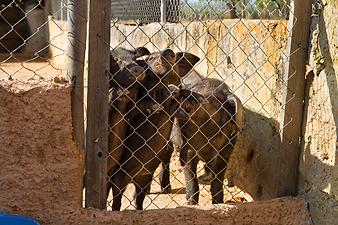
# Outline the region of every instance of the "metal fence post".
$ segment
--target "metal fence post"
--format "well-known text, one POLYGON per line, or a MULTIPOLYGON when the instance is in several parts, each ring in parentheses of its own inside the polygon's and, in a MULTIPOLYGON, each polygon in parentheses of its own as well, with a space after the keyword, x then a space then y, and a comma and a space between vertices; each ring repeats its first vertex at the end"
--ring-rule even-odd
POLYGON ((285 162, 287 162, 287 168, 280 172, 285 174, 284 175, 285 180, 283 190, 279 190, 281 195, 294 195, 297 193, 298 173, 298 165, 300 149, 300 143, 303 113, 305 83, 306 63, 307 59, 308 39, 311 20, 311 12, 312 0, 303 1, 301 0, 295 0, 291 2, 290 18, 289 16, 288 29, 290 33, 288 38, 286 55, 289 57, 285 66, 285 73, 284 80, 286 83, 286 87, 283 96, 281 119, 280 125, 283 151, 285 162))
POLYGON ((68 76, 71 81, 72 87, 72 120, 74 132, 73 137, 75 142, 80 149, 84 149, 84 78, 85 56, 86 43, 87 23, 87 1, 81 1, 69 0, 67 5, 68 13, 68 31, 67 35, 68 39, 67 47, 68 51, 68 76))
POLYGON ((161 0, 161 23, 166 23, 167 21, 167 4, 166 0, 161 0))
POLYGON ((86 153, 86 207, 90 207, 102 209, 106 208, 106 188, 107 172, 106 157, 108 145, 108 82, 106 72, 109 71, 110 28, 111 8, 110 0, 94 0, 90 1, 89 22, 89 35, 88 68, 88 86, 87 109, 86 153))

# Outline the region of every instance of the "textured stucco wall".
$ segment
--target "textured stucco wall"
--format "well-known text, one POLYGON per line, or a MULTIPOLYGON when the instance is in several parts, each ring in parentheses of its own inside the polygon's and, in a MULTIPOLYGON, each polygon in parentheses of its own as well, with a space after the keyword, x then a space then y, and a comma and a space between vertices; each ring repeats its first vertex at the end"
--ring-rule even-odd
POLYGON ((304 138, 302 146, 302 153, 300 159, 300 172, 299 193, 304 195, 309 202, 311 214, 315 224, 322 225, 338 225, 338 140, 337 136, 338 118, 338 31, 337 20, 338 22, 338 2, 334 0, 323 0, 323 10, 317 10, 312 20, 312 29, 309 70, 307 81, 307 95, 304 122, 304 138))
POLYGON ((82 202, 81 182, 83 173, 82 154, 74 144, 72 138, 71 108, 70 87, 55 84, 30 81, 31 82, 8 82, 0 81, 0 189, 0 209, 13 213, 20 213, 31 216, 43 221, 48 221, 50 216, 56 221, 57 217, 52 213, 61 209, 70 209, 79 207, 82 202))
POLYGON ((245 198, 250 201, 252 197, 255 200, 271 199, 277 196, 281 196, 285 186, 283 181, 288 180, 279 168, 286 169, 287 163, 281 158, 281 141, 279 133, 279 125, 275 120, 265 117, 258 113, 246 108, 244 110, 244 126, 235 148, 231 156, 226 175, 230 185, 235 185, 249 195, 245 198))

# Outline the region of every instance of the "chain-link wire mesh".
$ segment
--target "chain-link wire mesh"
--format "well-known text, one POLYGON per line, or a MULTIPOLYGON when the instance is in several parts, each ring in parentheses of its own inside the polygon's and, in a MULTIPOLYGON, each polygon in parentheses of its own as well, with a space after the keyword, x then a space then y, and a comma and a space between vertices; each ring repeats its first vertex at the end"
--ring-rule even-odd
POLYGON ((28 90, 38 86, 48 87, 54 84, 65 85, 67 88, 70 83, 73 88, 72 92, 73 134, 75 140, 80 148, 82 148, 83 138, 83 127, 86 122, 86 117, 83 122, 83 110, 86 111, 83 99, 84 92, 83 87, 87 89, 85 76, 85 83, 83 80, 83 69, 87 66, 84 60, 84 52, 86 44, 86 33, 85 31, 83 37, 79 37, 78 27, 84 29, 87 23, 87 4, 83 5, 76 5, 74 1, 66 0, 5 0, 0 2, 0 79, 1 85, 13 87, 13 89, 28 90), (82 12, 77 8, 85 6, 86 9, 82 12), (73 19, 68 21, 68 15, 73 19))
POLYGON ((210 0, 206 1, 194 0, 166 0, 146 1, 122 0, 120 1, 112 1, 112 17, 126 23, 147 23, 165 21, 171 22, 184 21, 215 19, 237 18, 258 19, 287 19, 289 15, 289 0, 210 0))
POLYGON ((107 207, 114 210, 138 208, 148 209, 169 208, 190 204, 197 204, 250 201, 254 199, 266 199, 280 195, 285 178, 282 172, 289 169, 283 150, 281 136, 284 127, 280 127, 281 113, 285 106, 282 98, 283 90, 287 89, 287 81, 284 77, 285 66, 290 57, 285 52, 291 29, 286 26, 290 6, 287 1, 252 0, 248 1, 176 1, 161 8, 161 1, 123 1, 113 0, 112 5, 111 38, 110 48, 111 52, 109 82, 110 86, 109 101, 109 142, 107 163, 108 175, 108 186, 107 207), (163 11, 167 17, 163 20, 163 11))
POLYGON ((56 82, 62 81, 67 72, 65 63, 66 49, 66 1, 23 0, 7 0, 1 2, 0 7, 0 77, 4 80, 17 80, 18 82, 28 80, 36 80, 38 81, 55 79, 56 82))
MULTIPOLYGON (((287 40, 291 31, 286 22, 290 8, 288 2, 263 0, 237 1, 124 1, 112 0, 111 42, 106 44, 111 48, 109 79, 109 103, 107 177, 107 209, 150 208, 168 208, 190 204, 220 203, 230 201, 248 201, 279 196, 276 186, 283 186, 284 179, 279 172, 288 169, 283 152, 280 134, 285 127, 279 127, 283 107, 282 92, 286 87, 287 81, 284 77, 285 65, 290 56, 285 54, 287 40)), ((66 60, 66 41, 67 1, 9 0, 0 4, 0 78, 4 80, 38 80, 51 80, 60 83, 67 73, 66 60)), ((284 126, 293 126, 288 123, 284 126)))
POLYGON ((124 23, 143 23, 160 22, 163 15, 165 20, 169 21, 174 22, 179 18, 180 4, 180 0, 166 0, 168 1, 162 0, 146 1, 138 0, 128 0, 124 1, 111 1, 112 11, 112 18, 124 21, 124 23))
POLYGON ((180 18, 188 20, 222 19, 229 18, 235 19, 235 18, 258 19, 283 19, 288 18, 289 8, 289 0, 229 0, 207 1, 186 0, 181 2, 181 11, 180 18))

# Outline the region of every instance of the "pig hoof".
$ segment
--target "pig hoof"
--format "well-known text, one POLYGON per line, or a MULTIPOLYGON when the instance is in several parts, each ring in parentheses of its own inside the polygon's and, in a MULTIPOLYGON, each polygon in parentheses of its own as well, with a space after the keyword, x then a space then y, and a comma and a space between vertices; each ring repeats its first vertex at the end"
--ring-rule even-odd
POLYGON ((194 200, 189 200, 187 203, 187 205, 194 205, 199 204, 194 200))

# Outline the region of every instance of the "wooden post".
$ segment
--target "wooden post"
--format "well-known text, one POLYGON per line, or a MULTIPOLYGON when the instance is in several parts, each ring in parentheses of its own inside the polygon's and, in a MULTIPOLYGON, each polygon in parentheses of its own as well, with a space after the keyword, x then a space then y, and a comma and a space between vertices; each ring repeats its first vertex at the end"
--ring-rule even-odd
POLYGON ((86 155, 86 207, 90 207, 102 209, 106 209, 106 188, 107 172, 106 159, 108 144, 108 80, 105 72, 109 70, 110 28, 111 6, 109 0, 90 0, 89 25, 89 36, 88 67, 88 87, 87 110, 86 155))
MULTIPOLYGON (((67 25, 68 35, 67 33, 68 41, 67 47, 68 53, 68 77, 71 82, 72 86, 72 114, 73 136, 75 142, 78 147, 82 150, 84 149, 84 78, 85 56, 86 43, 87 25, 87 16, 88 8, 87 1, 80 1, 72 0, 68 2, 67 10, 68 14, 68 21, 67 25)), ((82 201, 78 204, 82 205, 82 201)))
POLYGON ((288 26, 289 34, 286 55, 289 57, 285 66, 285 75, 284 79, 286 83, 286 88, 283 97, 280 127, 281 131, 282 149, 284 167, 279 169, 283 180, 283 186, 279 191, 279 195, 294 195, 297 193, 298 173, 298 169, 300 149, 300 140, 302 135, 301 130, 302 130, 303 108, 304 100, 305 80, 307 53, 309 38, 309 34, 311 19, 312 0, 293 0, 291 3, 291 8, 288 26))

